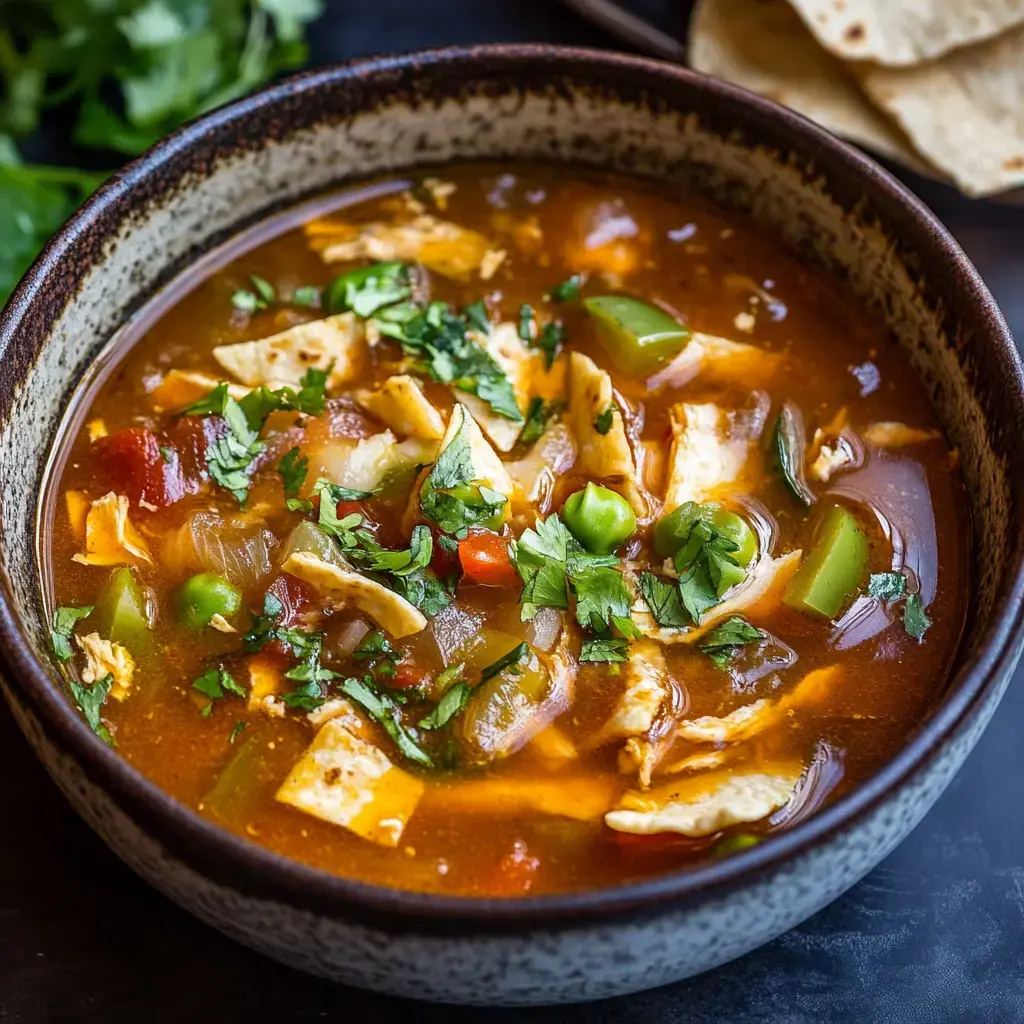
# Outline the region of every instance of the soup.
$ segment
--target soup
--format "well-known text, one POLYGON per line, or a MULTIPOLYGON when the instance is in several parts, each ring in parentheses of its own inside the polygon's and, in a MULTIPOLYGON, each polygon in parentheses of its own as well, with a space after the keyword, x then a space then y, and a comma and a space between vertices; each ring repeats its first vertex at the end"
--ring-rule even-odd
POLYGON ((963 626, 968 578, 966 505, 956 459, 903 352, 845 293, 737 219, 641 182, 563 168, 466 166, 338 195, 183 290, 91 395, 65 447, 50 541, 55 647, 74 700, 95 732, 159 786, 213 822, 283 855, 359 880, 406 889, 504 897, 615 884, 729 855, 789 828, 867 777, 896 752, 941 692, 963 626))

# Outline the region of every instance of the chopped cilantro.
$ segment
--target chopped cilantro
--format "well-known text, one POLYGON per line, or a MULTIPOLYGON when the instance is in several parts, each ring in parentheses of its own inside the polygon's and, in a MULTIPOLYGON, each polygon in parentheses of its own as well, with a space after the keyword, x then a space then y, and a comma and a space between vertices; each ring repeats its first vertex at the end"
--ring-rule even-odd
POLYGON ((259 300, 257 295, 252 292, 245 290, 237 290, 232 294, 231 299, 232 306, 237 310, 244 313, 251 314, 259 309, 259 300))
POLYGON ((672 515, 677 521, 675 536, 682 542, 674 557, 674 564, 679 574, 679 591, 684 606, 695 622, 699 622, 702 614, 719 602, 726 591, 746 578, 746 571, 739 564, 734 556, 739 547, 737 543, 713 525, 713 508, 690 502, 679 507, 672 515))
POLYGON ((321 296, 320 289, 314 286, 303 286, 295 290, 292 296, 291 303, 294 305, 305 308, 319 308, 321 301, 321 296))
POLYGON ((470 323, 465 316, 459 316, 444 302, 402 303, 380 310, 373 321, 381 333, 400 342, 406 354, 415 357, 418 361, 415 368, 436 380, 475 395, 489 404, 496 414, 516 422, 521 422, 522 418, 511 383, 501 367, 484 347, 469 335, 470 323))
POLYGON ((109 673, 89 686, 70 679, 69 684, 74 700, 82 712, 90 729, 107 744, 112 747, 116 746, 113 738, 101 716, 102 709, 113 686, 113 676, 109 673))
POLYGON ((519 443, 525 445, 532 445, 541 437, 549 421, 560 414, 564 408, 564 402, 556 399, 548 402, 536 395, 531 401, 526 416, 526 423, 519 437, 519 443))
POLYGON ((930 617, 925 612, 920 594, 911 594, 905 600, 903 621, 907 634, 919 641, 923 639, 924 634, 932 624, 930 617))
POLYGON ((328 288, 325 296, 327 309, 332 313, 351 311, 361 317, 368 318, 381 309, 408 299, 412 293, 407 266, 400 262, 382 262, 348 272, 336 278, 328 288))
POLYGON ((600 412, 595 418, 593 422, 594 429, 601 435, 607 435, 611 429, 614 421, 614 403, 609 403, 607 407, 600 412))
POLYGON ((631 597, 621 572, 611 567, 598 565, 574 565, 570 564, 570 577, 577 601, 576 618, 580 625, 601 634, 607 630, 613 617, 628 618, 630 613, 631 597))
POLYGON ((485 335, 489 334, 491 329, 485 304, 482 299, 477 301, 465 307, 464 311, 464 315, 467 321, 472 328, 485 335))
POLYGON ((579 658, 580 662, 605 663, 621 663, 627 661, 628 640, 621 638, 606 636, 600 636, 583 642, 579 658))
POLYGON ((270 304, 275 302, 277 297, 275 289, 268 281, 254 274, 249 277, 254 290, 239 290, 234 293, 231 300, 234 308, 242 312, 250 314, 267 308, 270 304))
POLYGON ((564 325, 559 321, 550 321, 543 326, 533 346, 544 353, 546 369, 550 369, 562 348, 565 336, 564 325))
POLYGON ((676 628, 688 626, 693 622, 683 605, 680 592, 677 584, 662 579, 650 572, 645 571, 640 574, 638 583, 642 595, 657 625, 664 628, 676 628))
POLYGON ((534 311, 531 305, 527 303, 523 303, 520 307, 518 323, 518 335, 525 342, 529 343, 533 342, 535 318, 534 311))
POLYGON ((547 293, 547 297, 554 302, 568 302, 579 298, 580 290, 586 279, 586 275, 578 273, 572 275, 567 279, 554 287, 547 293))
POLYGON ((93 612, 93 606, 60 606, 55 609, 51 633, 52 644, 55 655, 62 663, 71 659, 73 655, 73 649, 70 642, 73 632, 75 623, 88 617, 93 612))
POLYGON ((307 476, 309 463, 308 457, 303 455, 300 448, 296 446, 287 452, 279 462, 278 471, 282 478, 285 495, 290 498, 297 496, 307 476))
POLYGON ((418 726, 425 730, 435 730, 443 727, 464 710, 468 703, 472 694, 472 688, 463 681, 454 685, 446 691, 432 711, 424 718, 418 722, 418 726))
POLYGON ((700 648, 718 668, 724 671, 742 646, 760 643, 767 638, 767 634, 747 622, 742 617, 732 616, 709 633, 705 641, 700 648))
POLYGON ((173 462, 175 454, 174 449, 168 446, 160 445, 159 450, 164 462, 170 464, 173 462))
POLYGON ((275 288, 270 283, 260 276, 254 274, 250 276, 250 280, 256 293, 265 306, 275 302, 277 297, 275 288))
POLYGON ((239 720, 235 724, 229 736, 228 743, 234 744, 236 740, 246 728, 247 724, 245 721, 239 720))
POLYGON ((404 652, 395 649, 390 642, 382 632, 377 631, 368 635, 362 644, 353 652, 353 656, 356 660, 367 661, 371 668, 372 673, 376 676, 390 678, 395 675, 397 662, 401 660, 404 652))
POLYGON ((444 583, 435 576, 425 571, 419 571, 406 576, 392 577, 387 581, 391 589, 416 607, 428 618, 432 618, 451 604, 451 596, 444 583))
POLYGON ((507 670, 517 671, 519 666, 528 656, 530 652, 529 644, 524 641, 490 665, 482 669, 481 676, 481 683, 507 670))
POLYGON ((427 526, 421 524, 414 527, 408 549, 396 551, 386 550, 364 533, 360 534, 361 546, 367 557, 361 559, 366 568, 372 571, 389 573, 399 577, 411 575, 427 566, 430 562, 433 548, 431 531, 427 526))
POLYGON ((191 683, 192 687, 207 696, 212 701, 223 698, 229 693, 242 698, 247 696, 245 689, 239 685, 223 666, 219 665, 206 670, 191 683))
POLYGON ((308 513, 312 512, 313 508, 313 502, 307 499, 295 498, 286 498, 285 504, 288 511, 308 513))
POLYGON ((891 572, 870 575, 868 593, 870 597, 882 600, 896 600, 904 596, 906 589, 906 579, 901 573, 891 572))
POLYGON ((376 689, 369 679, 347 678, 340 686, 341 691, 365 710, 374 720, 378 722, 396 744, 403 755, 413 761, 426 767, 433 767, 433 762, 429 755, 421 749, 403 726, 399 718, 400 707, 389 695, 376 689))

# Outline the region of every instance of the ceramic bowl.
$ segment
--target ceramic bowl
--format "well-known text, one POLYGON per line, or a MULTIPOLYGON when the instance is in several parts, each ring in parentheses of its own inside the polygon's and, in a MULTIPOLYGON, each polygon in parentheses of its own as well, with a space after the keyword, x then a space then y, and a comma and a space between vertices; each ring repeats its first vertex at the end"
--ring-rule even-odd
POLYGON ((1024 389, 1017 351, 992 298, 957 245, 925 208, 877 165, 798 116, 730 86, 646 59, 562 48, 500 45, 363 61, 298 77, 207 116, 172 135, 104 186, 55 238, 26 277, 0 320, 0 637, 5 691, 24 734, 75 808, 132 869, 194 914, 241 942, 303 970, 366 988, 439 1001, 520 1004, 594 999, 663 984, 717 966, 762 944, 816 912, 862 877, 907 835, 949 783, 993 714, 1018 658, 1024 581, 1024 389), (974 571, 971 619, 945 696, 896 757, 859 788, 788 832, 727 860, 612 889, 505 901, 423 895, 387 890, 317 872, 221 831, 160 791, 92 735, 63 695, 49 650, 36 543, 37 500, 58 425, 76 386, 116 331, 186 267, 243 228, 318 191, 370 175, 454 161, 501 158, 558 161, 644 176, 750 216, 794 252, 840 277, 882 319, 916 366, 963 462, 972 514, 974 571))

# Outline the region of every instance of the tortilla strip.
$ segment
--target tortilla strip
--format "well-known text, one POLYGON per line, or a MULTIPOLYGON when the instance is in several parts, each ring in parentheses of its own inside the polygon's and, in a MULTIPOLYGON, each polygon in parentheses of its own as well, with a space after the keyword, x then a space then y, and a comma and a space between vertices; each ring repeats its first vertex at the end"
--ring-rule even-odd
POLYGON ((1024 25, 1001 36, 918 67, 896 69, 873 66, 862 71, 862 87, 875 104, 894 118, 923 156, 947 171, 961 189, 969 195, 982 196, 1024 186, 1024 25))
POLYGON ((824 48, 846 60, 868 60, 891 66, 907 66, 934 59, 953 50, 992 38, 1024 22, 1024 2, 1018 0, 876 0, 789 0, 824 48))
POLYGON ((897 160, 924 174, 936 173, 924 163, 900 129, 870 104, 845 64, 821 48, 785 0, 698 0, 690 25, 689 62, 694 69, 730 81, 799 112, 829 130, 875 152, 897 160))

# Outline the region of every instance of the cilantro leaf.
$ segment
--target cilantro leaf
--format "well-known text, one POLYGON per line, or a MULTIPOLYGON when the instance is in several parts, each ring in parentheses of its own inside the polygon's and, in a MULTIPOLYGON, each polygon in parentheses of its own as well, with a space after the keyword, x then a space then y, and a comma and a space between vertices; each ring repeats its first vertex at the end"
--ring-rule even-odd
POLYGON ((244 688, 237 683, 223 665, 219 665, 206 670, 191 683, 192 687, 207 696, 211 701, 223 698, 229 693, 239 697, 245 698, 247 694, 244 688))
POLYGON ((489 321, 486 307, 483 300, 478 300, 464 308, 464 316, 471 327, 482 334, 486 335, 490 332, 491 326, 489 321))
POLYGON ((579 298, 580 290, 586 279, 586 274, 578 273, 572 275, 566 280, 555 286, 547 293, 547 297, 554 302, 567 302, 579 298))
POLYGON ((659 627, 676 628, 690 626, 693 620, 684 607, 677 584, 662 579, 647 570, 640 574, 638 582, 641 593, 659 627))
MULTIPOLYGON (((544 353, 546 369, 550 369, 562 348, 565 337, 565 327, 560 321, 550 321, 544 325, 532 347, 536 348, 544 353)), ((601 433, 607 433, 606 429, 601 433)))
POLYGON ((911 594, 905 600, 903 621, 906 631, 910 636, 919 641, 923 639, 924 634, 932 624, 932 620, 925 612, 920 594, 911 594))
POLYGON ((321 296, 320 289, 314 286, 303 286, 296 289, 292 294, 291 303, 296 306, 304 308, 318 308, 321 303, 321 296))
POLYGON ((481 683, 507 670, 517 670, 519 665, 530 655, 530 645, 524 641, 491 664, 483 668, 481 672, 481 683))
POLYGON ((421 570, 405 576, 391 577, 388 582, 392 590, 415 606, 428 618, 432 618, 451 604, 451 597, 443 582, 431 573, 421 570))
POLYGON ((424 718, 418 722, 418 726, 425 730, 435 730, 443 727, 466 708, 472 695, 472 688, 463 681, 454 685, 446 691, 432 711, 424 718))
POLYGON ((71 659, 73 655, 73 649, 70 642, 72 636, 75 623, 88 617, 93 612, 93 606, 60 606, 55 609, 51 633, 52 644, 55 655, 62 663, 71 659))
POLYGON ((601 435, 607 435, 611 429, 614 422, 614 403, 609 403, 607 407, 597 414, 593 422, 594 429, 601 435))
POLYGON ((365 710, 379 724, 395 743, 405 757, 425 767, 433 767, 433 761, 429 755, 420 748, 401 723, 399 718, 400 708, 388 695, 377 690, 370 681, 353 678, 347 678, 340 686, 341 691, 365 710))
POLYGON ((521 339, 528 343, 532 343, 534 334, 534 321, 535 323, 534 311, 531 305, 527 303, 523 303, 520 307, 518 323, 518 334, 521 339))
POLYGON ((285 496, 290 497, 297 496, 307 476, 309 463, 308 457, 302 454, 301 449, 296 445, 283 456, 278 465, 278 471, 282 478, 285 496))
POLYGON ((351 271, 337 277, 327 289, 325 295, 327 310, 332 313, 351 311, 362 318, 369 318, 380 309, 408 299, 412 293, 407 266, 403 262, 392 261, 378 263, 351 271))
POLYGON ((235 724, 229 736, 228 742, 233 745, 236 740, 247 727, 247 722, 240 720, 235 723, 235 724))
POLYGON ((547 402, 539 396, 534 396, 531 400, 526 416, 526 423, 518 439, 520 444, 528 446, 534 444, 543 434, 550 420, 561 414, 564 408, 564 402, 557 399, 547 402))
POLYGON ((758 644, 767 638, 767 634, 747 622, 742 617, 732 616, 709 633, 700 648, 719 669, 726 670, 738 651, 740 647, 752 644, 758 644))
POLYGON ((628 640, 621 638, 606 636, 600 636, 583 642, 579 658, 579 662, 606 663, 622 663, 627 661, 628 640))
POLYGON ((570 565, 570 577, 577 601, 576 618, 580 625, 600 633, 607 631, 613 617, 628 618, 630 613, 631 597, 621 572, 613 568, 599 565, 570 565))
POLYGON ((906 579, 901 573, 891 572, 871 574, 869 581, 868 596, 882 600, 896 600, 904 596, 906 589, 906 579))
POLYGON ((430 564, 433 548, 431 530, 426 526, 421 524, 414 527, 408 549, 396 551, 387 550, 366 537, 361 537, 362 546, 368 557, 364 563, 369 570, 388 573, 398 576, 409 576, 430 564))
POLYGON ((92 731, 111 747, 116 746, 113 737, 104 723, 101 716, 102 709, 113 686, 113 676, 109 673, 89 686, 70 679, 69 686, 73 697, 92 731))

